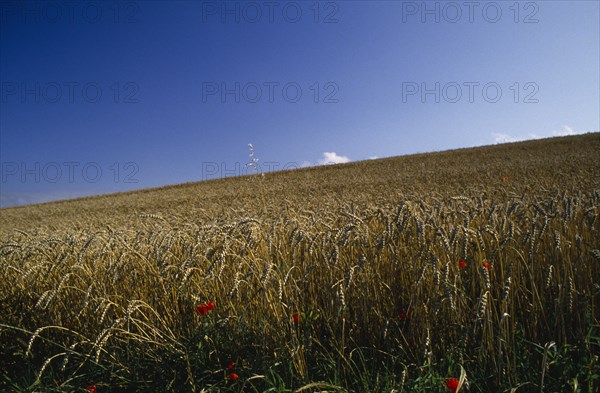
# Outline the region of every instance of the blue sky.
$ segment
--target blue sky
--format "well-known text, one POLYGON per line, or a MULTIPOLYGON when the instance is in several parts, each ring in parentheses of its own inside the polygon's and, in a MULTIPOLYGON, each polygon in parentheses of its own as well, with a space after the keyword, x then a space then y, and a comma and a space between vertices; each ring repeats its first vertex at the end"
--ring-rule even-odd
POLYGON ((200 180, 247 173, 248 143, 252 143, 263 171, 351 160, 358 160, 600 130, 600 1, 479 2, 393 1, 142 1, 24 2, 0 2, 0 138, 0 207, 200 180))

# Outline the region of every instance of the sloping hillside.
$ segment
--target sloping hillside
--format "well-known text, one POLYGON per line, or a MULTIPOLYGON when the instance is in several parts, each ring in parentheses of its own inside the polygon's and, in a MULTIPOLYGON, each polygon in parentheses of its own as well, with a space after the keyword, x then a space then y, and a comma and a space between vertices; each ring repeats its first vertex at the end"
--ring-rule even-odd
POLYGON ((257 216, 278 214, 282 209, 307 210, 329 208, 332 203, 340 206, 349 204, 394 203, 404 198, 426 198, 486 193, 504 198, 534 189, 550 191, 589 191, 600 186, 600 132, 583 135, 555 138, 423 154, 419 154, 330 166, 325 166, 266 174, 263 179, 251 176, 182 184, 152 189, 48 203, 31 206, 0 209, 0 234, 15 228, 30 230, 35 228, 86 227, 104 227, 107 223, 128 225, 141 214, 161 215, 164 219, 175 222, 182 219, 198 222, 233 219, 243 216, 257 216))
POLYGON ((597 391, 600 348, 600 156, 600 133, 418 155, 204 182, 0 210, 0 391, 166 391, 199 392, 242 391, 427 392, 457 391, 468 383, 471 392, 538 391, 597 391))

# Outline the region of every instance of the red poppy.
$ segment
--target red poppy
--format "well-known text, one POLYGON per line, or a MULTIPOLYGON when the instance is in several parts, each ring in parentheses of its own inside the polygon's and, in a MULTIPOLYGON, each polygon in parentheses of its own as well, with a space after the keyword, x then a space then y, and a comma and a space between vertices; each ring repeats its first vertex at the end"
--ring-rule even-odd
POLYGON ((86 390, 87 391, 92 393, 96 393, 97 391, 97 389, 95 385, 90 385, 85 388, 86 390))
POLYGON ((483 261, 483 266, 489 271, 491 268, 491 264, 487 261, 483 261))
POLYGON ((228 372, 229 371, 233 369, 234 363, 235 362, 230 362, 227 367, 228 372))
POLYGON ((226 378, 231 380, 235 381, 240 377, 235 373, 231 373, 229 374, 228 374, 226 378))
POLYGON ((464 260, 460 260, 459 262, 459 266, 461 269, 465 269, 467 266, 467 262, 464 260))
POLYGON ((502 178, 504 182, 508 182, 509 180, 509 176, 502 176, 502 178))
POLYGON ((207 314, 209 310, 207 306, 205 305, 201 305, 196 308, 196 313, 197 311, 198 316, 203 316, 207 314))
POLYGON ((454 393, 458 392, 459 382, 459 380, 455 378, 445 379, 445 386, 453 393, 454 393))
POLYGON ((398 317, 400 321, 403 321, 410 317, 411 313, 412 315, 412 310, 413 309, 409 308, 404 311, 400 312, 398 317))
POLYGON ((301 322, 301 318, 300 314, 296 313, 292 315, 293 320, 296 325, 297 325, 301 322))
POLYGON ((196 307, 196 311, 198 315, 199 316, 203 316, 207 314, 207 313, 215 308, 215 304, 212 302, 207 302, 207 303, 200 305, 196 307))

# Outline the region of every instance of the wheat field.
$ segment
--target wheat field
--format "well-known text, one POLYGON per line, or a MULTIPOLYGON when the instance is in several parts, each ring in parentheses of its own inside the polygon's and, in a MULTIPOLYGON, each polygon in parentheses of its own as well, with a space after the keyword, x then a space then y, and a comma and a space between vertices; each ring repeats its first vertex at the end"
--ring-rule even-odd
POLYGON ((209 181, 0 210, 0 390, 10 392, 132 391, 371 392, 599 392, 600 379, 600 133, 406 156, 209 181))

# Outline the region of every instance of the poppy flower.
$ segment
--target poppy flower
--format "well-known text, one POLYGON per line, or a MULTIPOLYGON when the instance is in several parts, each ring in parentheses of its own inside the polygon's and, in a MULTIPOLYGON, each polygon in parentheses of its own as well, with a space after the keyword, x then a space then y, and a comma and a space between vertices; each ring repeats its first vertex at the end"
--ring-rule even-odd
POLYGON ((293 320, 296 325, 297 325, 301 322, 301 318, 300 314, 296 313, 292 315, 293 320))
POLYGON ((207 303, 200 305, 196 307, 196 311, 199 317, 206 315, 207 313, 215 308, 215 304, 212 302, 207 302, 207 303))
POLYGON ((235 362, 230 362, 227 367, 228 372, 229 371, 233 369, 234 363, 235 362))
POLYGON ((400 312, 398 317, 400 321, 403 321, 410 317, 411 313, 412 315, 412 310, 413 309, 409 308, 404 311, 400 312))
POLYGON ((201 305, 196 307, 196 311, 198 316, 203 316, 208 312, 208 308, 204 305, 201 305))
POLYGON ((483 267, 484 267, 489 271, 491 268, 491 264, 487 261, 483 261, 483 267))
POLYGON ((466 261, 465 260, 461 260, 460 259, 459 264, 460 269, 465 269, 467 266, 468 265, 466 261))
POLYGON ((509 176, 502 176, 502 180, 505 182, 508 182, 509 180, 509 176))
POLYGON ((86 390, 87 391, 92 393, 96 393, 97 391, 97 389, 95 385, 90 385, 85 388, 86 390))
POLYGON ((458 392, 459 382, 459 380, 455 378, 445 379, 445 386, 453 393, 454 393, 458 392))
POLYGON ((226 378, 231 380, 235 381, 240 377, 235 373, 231 373, 227 375, 226 378))

